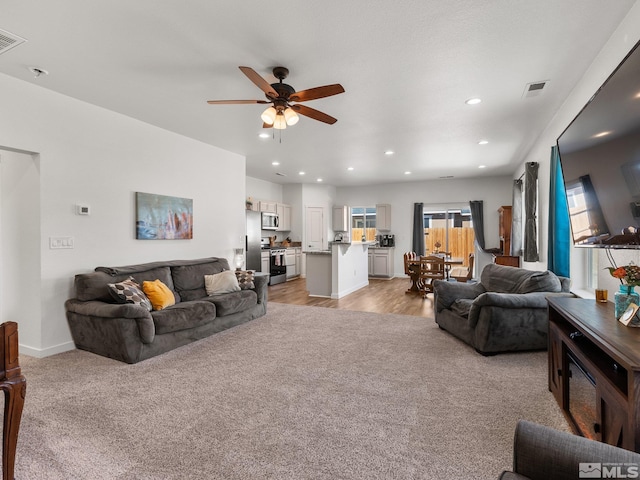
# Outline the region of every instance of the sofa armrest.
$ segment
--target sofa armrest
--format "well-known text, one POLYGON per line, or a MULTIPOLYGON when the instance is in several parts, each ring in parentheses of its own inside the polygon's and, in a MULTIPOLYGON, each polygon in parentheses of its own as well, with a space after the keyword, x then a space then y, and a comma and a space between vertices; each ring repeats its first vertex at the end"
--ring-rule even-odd
POLYGON ((151 318, 150 312, 145 308, 138 305, 130 304, 111 304, 100 301, 82 301, 75 299, 70 299, 65 302, 66 310, 82 315, 109 318, 131 318, 131 319, 148 317, 151 318))
POLYGON ((258 298, 258 304, 265 303, 266 305, 267 301, 268 284, 269 276, 267 275, 255 275, 254 278, 254 283, 255 287, 254 288, 258 298))
POLYGON ((97 319, 128 319, 136 322, 138 330, 141 340, 145 343, 149 343, 153 342, 155 335, 155 325, 151 313, 146 308, 132 304, 111 304, 100 301, 82 301, 75 299, 70 299, 65 302, 65 308, 67 312, 67 316, 72 315, 83 323, 85 318, 94 320, 97 319))
POLYGON ((486 291, 484 287, 481 283, 471 283, 451 282, 443 280, 435 280, 433 283, 436 302, 436 311, 439 312, 450 307, 457 299, 474 299, 486 291))
POLYGON ((514 472, 534 480, 572 480, 579 477, 580 463, 600 463, 604 469, 607 463, 631 464, 637 467, 640 463, 640 454, 564 432, 559 431, 527 421, 521 420, 517 424, 514 441, 513 466, 514 472))

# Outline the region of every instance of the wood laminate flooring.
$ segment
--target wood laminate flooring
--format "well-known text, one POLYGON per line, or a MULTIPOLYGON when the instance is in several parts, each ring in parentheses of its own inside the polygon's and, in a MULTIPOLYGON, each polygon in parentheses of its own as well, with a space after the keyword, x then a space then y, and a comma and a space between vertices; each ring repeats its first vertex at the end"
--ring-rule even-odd
POLYGON ((380 279, 369 279, 369 285, 337 300, 328 298, 310 297, 306 288, 306 279, 298 278, 283 283, 268 287, 268 301, 277 303, 323 307, 349 310, 410 315, 434 318, 434 304, 433 293, 424 298, 420 295, 405 293, 410 285, 410 280, 406 278, 380 279))

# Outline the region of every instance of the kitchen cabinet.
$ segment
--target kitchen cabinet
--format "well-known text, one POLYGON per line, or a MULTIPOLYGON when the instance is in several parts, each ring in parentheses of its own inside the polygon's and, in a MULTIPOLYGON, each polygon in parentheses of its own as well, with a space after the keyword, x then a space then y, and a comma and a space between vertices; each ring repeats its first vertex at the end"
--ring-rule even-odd
POLYGON ((298 276, 302 275, 302 264, 303 266, 302 249, 300 248, 295 248, 296 268, 296 276, 298 276))
POLYGON ((387 204, 376 204, 376 229, 379 231, 387 232, 391 230, 391 205, 387 204))
POLYGON ((285 254, 286 275, 287 279, 292 278, 296 276, 296 254, 294 248, 287 248, 285 254))
POLYGON ((277 203, 276 206, 276 213, 278 214, 279 224, 277 231, 287 231, 287 232, 291 230, 291 206, 289 205, 277 203))
POLYGON ((266 212, 277 213, 277 202, 271 201, 260 201, 259 204, 259 208, 261 212, 266 212))
POLYGON ((333 209, 332 222, 333 232, 345 232, 349 231, 349 207, 345 206, 334 206, 333 209))
POLYGON ((261 252, 261 272, 266 273, 270 273, 270 250, 266 250, 261 252))
POLYGON ((394 248, 380 248, 370 247, 368 255, 369 271, 369 277, 381 277, 390 278, 394 276, 394 248))

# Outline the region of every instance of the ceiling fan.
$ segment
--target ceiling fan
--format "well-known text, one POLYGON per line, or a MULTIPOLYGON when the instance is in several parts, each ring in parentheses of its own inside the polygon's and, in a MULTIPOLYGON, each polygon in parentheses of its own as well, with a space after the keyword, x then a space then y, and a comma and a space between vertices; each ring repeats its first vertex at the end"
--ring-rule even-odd
POLYGON ((293 104, 290 102, 304 102, 335 95, 345 92, 344 88, 339 84, 326 85, 296 92, 293 87, 282 82, 290 74, 288 69, 280 66, 273 68, 273 74, 280 82, 271 84, 250 67, 240 66, 240 70, 257 86, 264 92, 267 100, 209 100, 207 104, 273 104, 261 114, 264 128, 284 129, 298 122, 298 114, 329 124, 334 124, 337 119, 318 110, 299 104, 293 104))

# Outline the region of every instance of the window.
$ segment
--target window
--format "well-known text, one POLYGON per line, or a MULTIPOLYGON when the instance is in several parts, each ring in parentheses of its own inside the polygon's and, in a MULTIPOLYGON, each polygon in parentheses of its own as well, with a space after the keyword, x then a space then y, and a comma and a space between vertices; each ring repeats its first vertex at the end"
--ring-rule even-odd
POLYGON ((364 235, 365 241, 375 241, 376 227, 376 207, 351 207, 351 214, 352 241, 361 241, 364 235))

